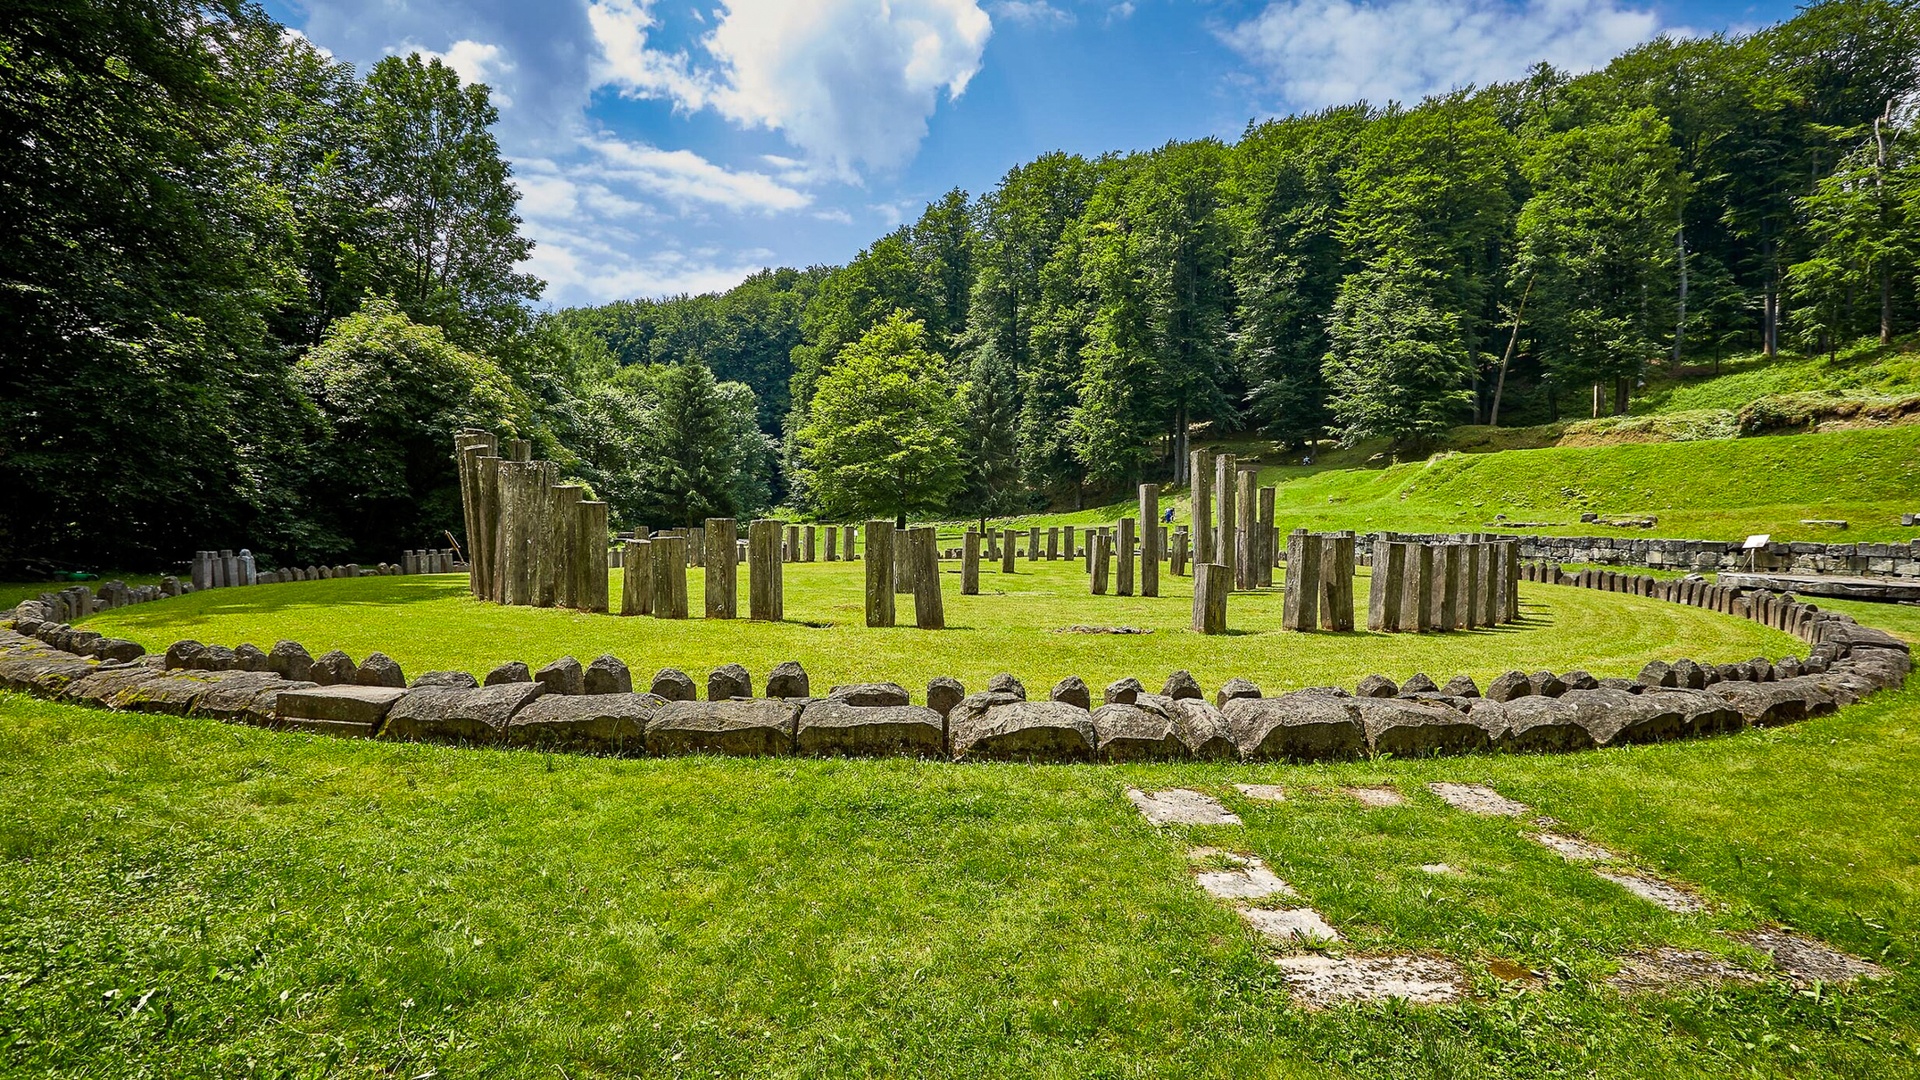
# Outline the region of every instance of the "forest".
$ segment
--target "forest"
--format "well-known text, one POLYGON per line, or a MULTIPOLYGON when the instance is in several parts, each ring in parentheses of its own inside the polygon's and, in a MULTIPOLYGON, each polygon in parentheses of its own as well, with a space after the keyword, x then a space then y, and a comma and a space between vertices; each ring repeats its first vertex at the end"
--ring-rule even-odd
POLYGON ((772 508, 819 517, 1000 514, 1083 502, 1142 478, 1182 483, 1187 439, 1246 431, 1294 448, 1383 437, 1404 457, 1456 424, 1518 425, 1625 411, 1646 374, 1743 352, 1828 351, 1913 330, 1920 317, 1919 13, 1913 0, 1828 0, 1752 35, 1655 40, 1581 76, 1537 64, 1524 79, 1405 103, 1365 103, 1250 123, 1234 142, 1208 138, 1093 158, 1055 152, 1012 168, 990 192, 951 191, 840 266, 766 269, 724 293, 543 310, 541 282, 515 269, 528 253, 488 91, 419 56, 384 60, 365 73, 325 56, 248 5, 149 1, 34 4, 0 30, 0 208, 20 240, 0 253, 8 317, 0 327, 1 555, 152 564, 195 548, 242 545, 284 559, 380 558, 438 541, 460 516, 446 452, 451 430, 470 423, 525 437, 611 504, 616 525, 661 527, 772 508))

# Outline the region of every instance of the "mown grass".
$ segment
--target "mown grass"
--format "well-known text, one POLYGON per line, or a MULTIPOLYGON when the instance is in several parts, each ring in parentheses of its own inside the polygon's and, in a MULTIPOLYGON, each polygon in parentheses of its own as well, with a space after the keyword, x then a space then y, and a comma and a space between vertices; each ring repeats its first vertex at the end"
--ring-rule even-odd
MULTIPOLYGON (((1546 522, 1551 527, 1527 529, 1542 534, 1587 535, 1602 530, 1578 520, 1581 513, 1658 516, 1657 527, 1621 535, 1734 540, 1761 531, 1783 539, 1843 542, 1901 540, 1916 534, 1899 524, 1900 513, 1920 510, 1920 425, 1801 435, 1677 443, 1551 448, 1451 455, 1379 468, 1276 465, 1261 468, 1261 484, 1279 484, 1276 515, 1282 529, 1430 532, 1507 531, 1509 522, 1546 522), (1807 519, 1847 519, 1846 531, 1800 524, 1807 519)), ((1133 502, 1120 501, 1079 512, 1020 519, 1021 525, 1110 521, 1136 512, 1133 502)), ((1186 521, 1190 502, 1183 488, 1173 496, 1180 521, 1186 521)))
POLYGON ((880 761, 616 760, 327 740, 183 719, 103 713, 0 695, 0 1023, 9 1075, 210 1077, 363 1076, 611 1077, 674 1076, 1882 1077, 1920 1075, 1920 870, 1912 856, 1920 696, 1909 691, 1790 729, 1557 758, 1493 757, 1320 766, 1029 767, 880 761), (1183 851, 1202 843, 1260 855, 1362 950, 1412 950, 1452 957, 1473 973, 1475 997, 1459 1006, 1295 1009, 1262 944, 1191 883, 1183 851), (1602 982, 1632 950, 1667 943, 1756 960, 1721 934, 1775 920, 1890 966, 1889 978, 1846 990, 1796 991, 1781 982, 1623 998, 1602 982), (1717 909, 1683 917, 1657 910, 1525 839, 1531 824, 1450 811, 1421 787, 1437 779, 1490 783, 1644 868, 1700 887, 1717 909), (1127 785, 1196 787, 1223 796, 1246 826, 1154 830, 1122 798, 1127 785), (1338 791, 1351 783, 1391 783, 1411 797, 1407 807, 1367 811, 1338 791), (1524 992, 1488 975, 1491 960, 1513 960, 1548 977, 1524 992), (1282 783, 1287 803, 1250 803, 1231 782, 1282 783), (1438 879, 1417 869, 1433 861, 1464 871, 1438 879))
MULTIPOLYGON (((679 667, 699 679, 720 663, 740 662, 759 678, 781 661, 800 660, 816 685, 888 679, 919 691, 933 675, 950 675, 977 689, 994 673, 1010 669, 1037 695, 1065 675, 1079 675, 1095 688, 1129 675, 1156 689, 1173 669, 1190 669, 1209 690, 1235 675, 1251 678, 1270 692, 1310 685, 1346 684, 1377 671, 1398 679, 1423 670, 1440 683, 1461 672, 1484 682, 1508 670, 1585 667, 1598 676, 1634 674, 1649 656, 1719 661, 1805 653, 1802 642, 1743 620, 1658 601, 1522 583, 1522 623, 1493 629, 1434 635, 1298 633, 1280 631, 1281 590, 1236 594, 1228 604, 1233 634, 1209 639, 1190 631, 1191 580, 1163 575, 1161 598, 1090 596, 1079 563, 1021 560, 1012 578, 984 569, 980 597, 959 596, 957 568, 945 563, 946 631, 913 628, 911 596, 899 597, 901 626, 880 630, 864 626, 864 564, 798 564, 785 567, 786 623, 611 616, 484 605, 466 594, 464 576, 343 579, 205 592, 100 614, 86 625, 107 634, 132 638, 155 652, 181 637, 232 646, 246 640, 266 648, 282 637, 300 642, 315 655, 339 647, 357 659, 374 650, 386 651, 413 675, 431 669, 464 669, 480 675, 508 659, 540 665, 567 653, 585 661, 606 651, 622 657, 642 679, 661 667, 679 667), (1072 625, 1145 627, 1150 634, 1121 635, 1056 632, 1072 625)), ((697 613, 704 579, 694 569, 688 586, 697 613)), ((1364 570, 1355 584, 1362 624, 1368 580, 1364 570)))

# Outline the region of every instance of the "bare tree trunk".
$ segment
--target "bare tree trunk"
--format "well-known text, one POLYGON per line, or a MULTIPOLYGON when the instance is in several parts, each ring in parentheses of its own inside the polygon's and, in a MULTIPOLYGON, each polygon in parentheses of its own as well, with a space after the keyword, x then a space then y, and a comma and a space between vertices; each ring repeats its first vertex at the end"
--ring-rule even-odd
POLYGON ((1490 426, 1499 426, 1499 416, 1505 381, 1511 359, 1517 346, 1517 338, 1527 300, 1535 277, 1530 275, 1516 310, 1509 342, 1503 355, 1499 369, 1488 422, 1490 426))
MULTIPOLYGON (((1893 104, 1891 98, 1887 103, 1883 117, 1874 119, 1877 157, 1875 179, 1876 197, 1884 223, 1886 208, 1884 189, 1884 179, 1887 163, 1887 154, 1884 124, 1891 119, 1893 104)), ((1879 340, 1882 345, 1890 344, 1892 336, 1892 311, 1891 268, 1883 265, 1880 277, 1880 333, 1879 340)))
POLYGON ((1688 271, 1688 257, 1683 220, 1676 232, 1676 241, 1679 269, 1678 283, 1677 312, 1672 351, 1673 366, 1677 374, 1681 363, 1686 321, 1689 284, 1688 271))
POLYGON ((1770 360, 1778 355, 1778 337, 1779 301, 1777 273, 1774 256, 1774 243, 1770 240, 1766 242, 1768 275, 1765 287, 1763 326, 1763 354, 1770 360))
POLYGON ((1604 396, 1602 384, 1597 381, 1592 384, 1592 402, 1591 417, 1598 420, 1603 414, 1603 408, 1604 396))

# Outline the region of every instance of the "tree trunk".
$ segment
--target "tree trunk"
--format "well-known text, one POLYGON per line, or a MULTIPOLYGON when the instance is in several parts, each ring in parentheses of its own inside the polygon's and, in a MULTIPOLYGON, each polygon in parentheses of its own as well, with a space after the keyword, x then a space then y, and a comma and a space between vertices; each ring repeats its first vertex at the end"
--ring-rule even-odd
POLYGON ((1674 369, 1677 374, 1681 363, 1686 321, 1689 283, 1688 276, 1688 262, 1683 219, 1677 231, 1676 240, 1679 270, 1678 281, 1677 314, 1674 334, 1672 356, 1674 369))
POLYGON ((1517 337, 1524 313, 1524 309, 1535 277, 1530 275, 1522 297, 1516 310, 1509 342, 1501 360, 1489 417, 1488 424, 1495 427, 1499 426, 1499 415, 1506 375, 1517 344, 1517 337))
POLYGON ((1770 360, 1778 355, 1778 328, 1779 305, 1777 270, 1775 263, 1773 240, 1765 243, 1768 275, 1765 285, 1762 352, 1770 360))
POLYGON ((1592 385, 1592 404, 1591 417, 1597 419, 1602 416, 1604 397, 1602 384, 1596 381, 1592 385))
POLYGON ((1630 381, 1626 376, 1616 377, 1614 391, 1614 415, 1625 415, 1628 411, 1628 404, 1630 381))

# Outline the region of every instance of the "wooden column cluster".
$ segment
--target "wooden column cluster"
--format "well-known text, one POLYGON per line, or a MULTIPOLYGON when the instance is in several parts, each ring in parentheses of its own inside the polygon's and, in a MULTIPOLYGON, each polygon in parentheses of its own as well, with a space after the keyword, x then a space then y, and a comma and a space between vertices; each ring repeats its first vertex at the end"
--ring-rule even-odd
POLYGON ((477 598, 514 606, 561 606, 601 612, 608 611, 608 507, 602 502, 584 500, 580 486, 558 484, 557 468, 551 463, 528 460, 531 445, 524 440, 510 440, 508 458, 497 456, 498 441, 489 433, 468 429, 455 435, 455 454, 467 537, 470 589, 477 598))
POLYGON ((1469 539, 1457 542, 1422 542, 1394 540, 1389 534, 1375 541, 1372 556, 1372 583, 1368 615, 1369 630, 1412 632, 1446 631, 1500 625, 1518 620, 1518 581, 1521 576, 1516 542, 1469 539))
POLYGON ((894 558, 894 527, 891 521, 873 520, 865 523, 864 530, 866 601, 865 605, 866 623, 869 627, 890 627, 895 625, 894 558))

